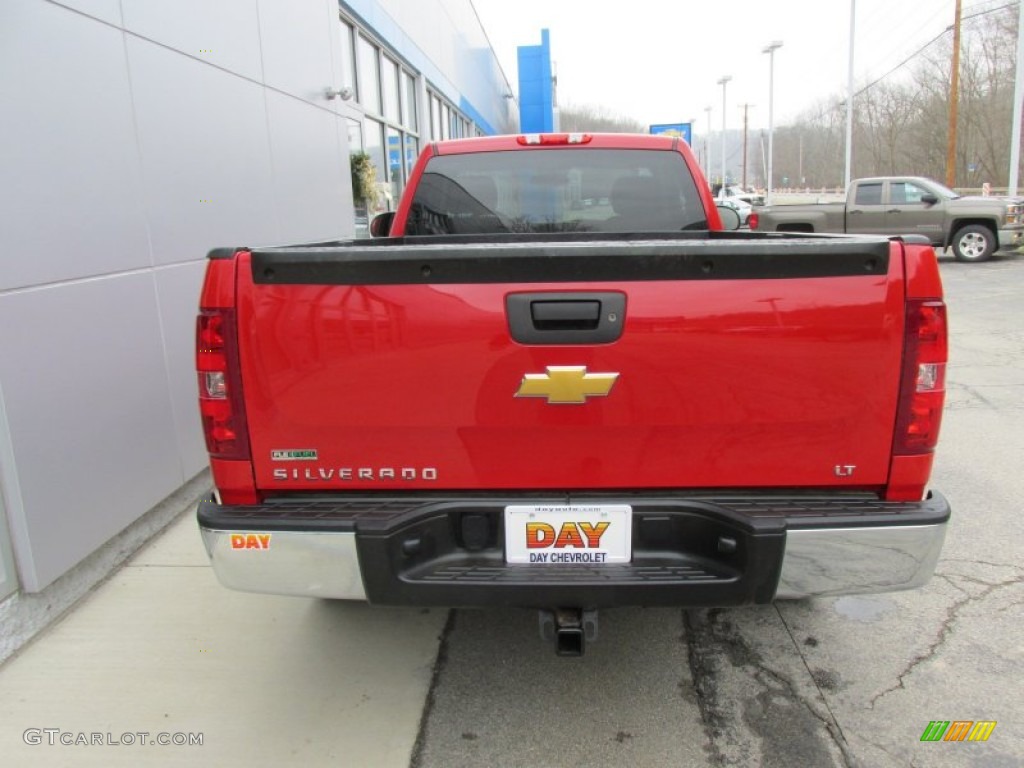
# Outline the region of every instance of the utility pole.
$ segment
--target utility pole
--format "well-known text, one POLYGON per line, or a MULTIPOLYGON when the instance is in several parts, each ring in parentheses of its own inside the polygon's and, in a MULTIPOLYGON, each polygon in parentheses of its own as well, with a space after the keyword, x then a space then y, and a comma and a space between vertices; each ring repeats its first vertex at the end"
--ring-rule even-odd
POLYGON ((949 123, 947 145, 946 176, 946 186, 951 188, 955 185, 956 177, 956 151, 957 139, 958 105, 961 17, 961 0, 956 0, 953 45, 953 55, 951 69, 949 123))
MULTIPOLYGON (((782 41, 773 41, 761 51, 769 55, 769 93, 768 116, 768 152, 767 169, 765 174, 766 186, 765 204, 772 205, 773 175, 773 145, 774 123, 774 52, 783 45, 782 41)), ((762 157, 763 155, 763 143, 762 145, 762 157)))
MULTIPOLYGON (((764 130, 760 130, 760 144, 761 154, 762 186, 767 186, 768 191, 772 187, 768 182, 770 175, 768 171, 768 154, 765 148, 765 141, 764 130)), ((771 196, 766 196, 766 205, 771 196)))
POLYGON ((1016 70, 1014 101, 1010 155, 1009 184, 1008 195, 1016 196, 1018 192, 1021 133, 1022 108, 1024 110, 1024 3, 1022 3, 1019 10, 1016 70))
POLYGON ((757 105, 746 103, 742 105, 744 110, 743 127, 743 149, 742 172, 742 186, 744 190, 747 188, 747 173, 748 151, 748 113, 749 107, 757 105))
POLYGON ((710 148, 711 118, 712 107, 710 105, 703 108, 707 115, 706 124, 706 130, 704 140, 704 156, 705 162, 704 171, 706 177, 710 183, 712 175, 710 148))
POLYGON ((722 171, 721 186, 722 194, 724 197, 724 191, 727 180, 726 165, 726 117, 727 113, 726 100, 726 93, 727 83, 733 78, 729 75, 725 75, 716 83, 722 86, 723 94, 722 101, 723 105, 722 128, 721 167, 722 171))
POLYGON ((848 78, 848 91, 846 109, 846 138, 844 184, 844 189, 848 190, 851 182, 852 164, 853 105, 854 95, 854 52, 856 8, 856 0, 850 0, 849 51, 848 78))
POLYGON ((799 183, 802 187, 804 185, 803 162, 803 137, 801 132, 798 137, 798 175, 799 183))

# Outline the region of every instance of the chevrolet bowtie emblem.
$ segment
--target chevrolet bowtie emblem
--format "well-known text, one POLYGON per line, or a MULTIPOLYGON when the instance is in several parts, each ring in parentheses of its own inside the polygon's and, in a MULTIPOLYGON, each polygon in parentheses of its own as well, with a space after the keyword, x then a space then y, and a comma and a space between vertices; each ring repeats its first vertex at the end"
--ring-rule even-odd
POLYGON ((594 396, 608 396, 618 377, 619 373, 588 373, 586 366, 547 366, 545 374, 526 374, 521 383, 514 397, 545 397, 549 404, 585 404, 587 397, 594 396))

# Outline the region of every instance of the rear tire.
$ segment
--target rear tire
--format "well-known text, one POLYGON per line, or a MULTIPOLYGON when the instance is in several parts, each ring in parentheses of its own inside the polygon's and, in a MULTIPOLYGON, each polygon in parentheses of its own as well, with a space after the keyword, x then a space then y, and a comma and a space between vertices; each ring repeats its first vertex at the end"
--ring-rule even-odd
POLYGON ((951 245, 956 259, 965 262, 982 262, 990 259, 996 248, 996 236, 987 226, 971 224, 961 227, 954 235, 951 245))

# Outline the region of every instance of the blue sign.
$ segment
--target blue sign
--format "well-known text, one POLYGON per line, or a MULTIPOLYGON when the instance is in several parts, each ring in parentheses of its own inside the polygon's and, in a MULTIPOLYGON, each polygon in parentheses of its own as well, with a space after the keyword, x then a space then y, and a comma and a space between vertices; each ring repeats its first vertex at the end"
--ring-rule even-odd
POLYGON ((692 145, 691 123, 666 124, 658 124, 649 126, 649 133, 653 135, 660 134, 678 137, 683 139, 688 145, 692 145))

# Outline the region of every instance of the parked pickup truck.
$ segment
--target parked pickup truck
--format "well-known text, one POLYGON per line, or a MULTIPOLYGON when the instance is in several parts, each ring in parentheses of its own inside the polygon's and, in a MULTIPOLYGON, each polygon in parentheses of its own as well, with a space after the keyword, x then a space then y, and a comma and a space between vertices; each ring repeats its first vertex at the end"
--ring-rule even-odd
POLYGON ((751 227, 761 231, 888 234, 893 235, 924 235, 937 248, 951 247, 956 258, 962 261, 978 262, 988 260, 998 248, 1019 245, 1024 231, 1024 206, 1020 201, 988 197, 962 197, 935 181, 917 177, 862 178, 851 183, 846 202, 804 205, 776 205, 760 209, 751 227))
POLYGON ((216 490, 198 509, 198 521, 214 570, 223 585, 240 590, 422 606, 512 606, 540 609, 542 631, 563 655, 579 654, 596 631, 596 609, 616 605, 728 606, 818 595, 881 592, 921 586, 933 573, 951 510, 941 494, 926 489, 941 421, 947 351, 945 309, 935 253, 923 238, 825 236, 725 231, 687 144, 661 135, 525 135, 430 143, 418 160, 398 209, 372 225, 385 238, 275 247, 233 247, 210 252, 196 334, 199 402, 216 490))

